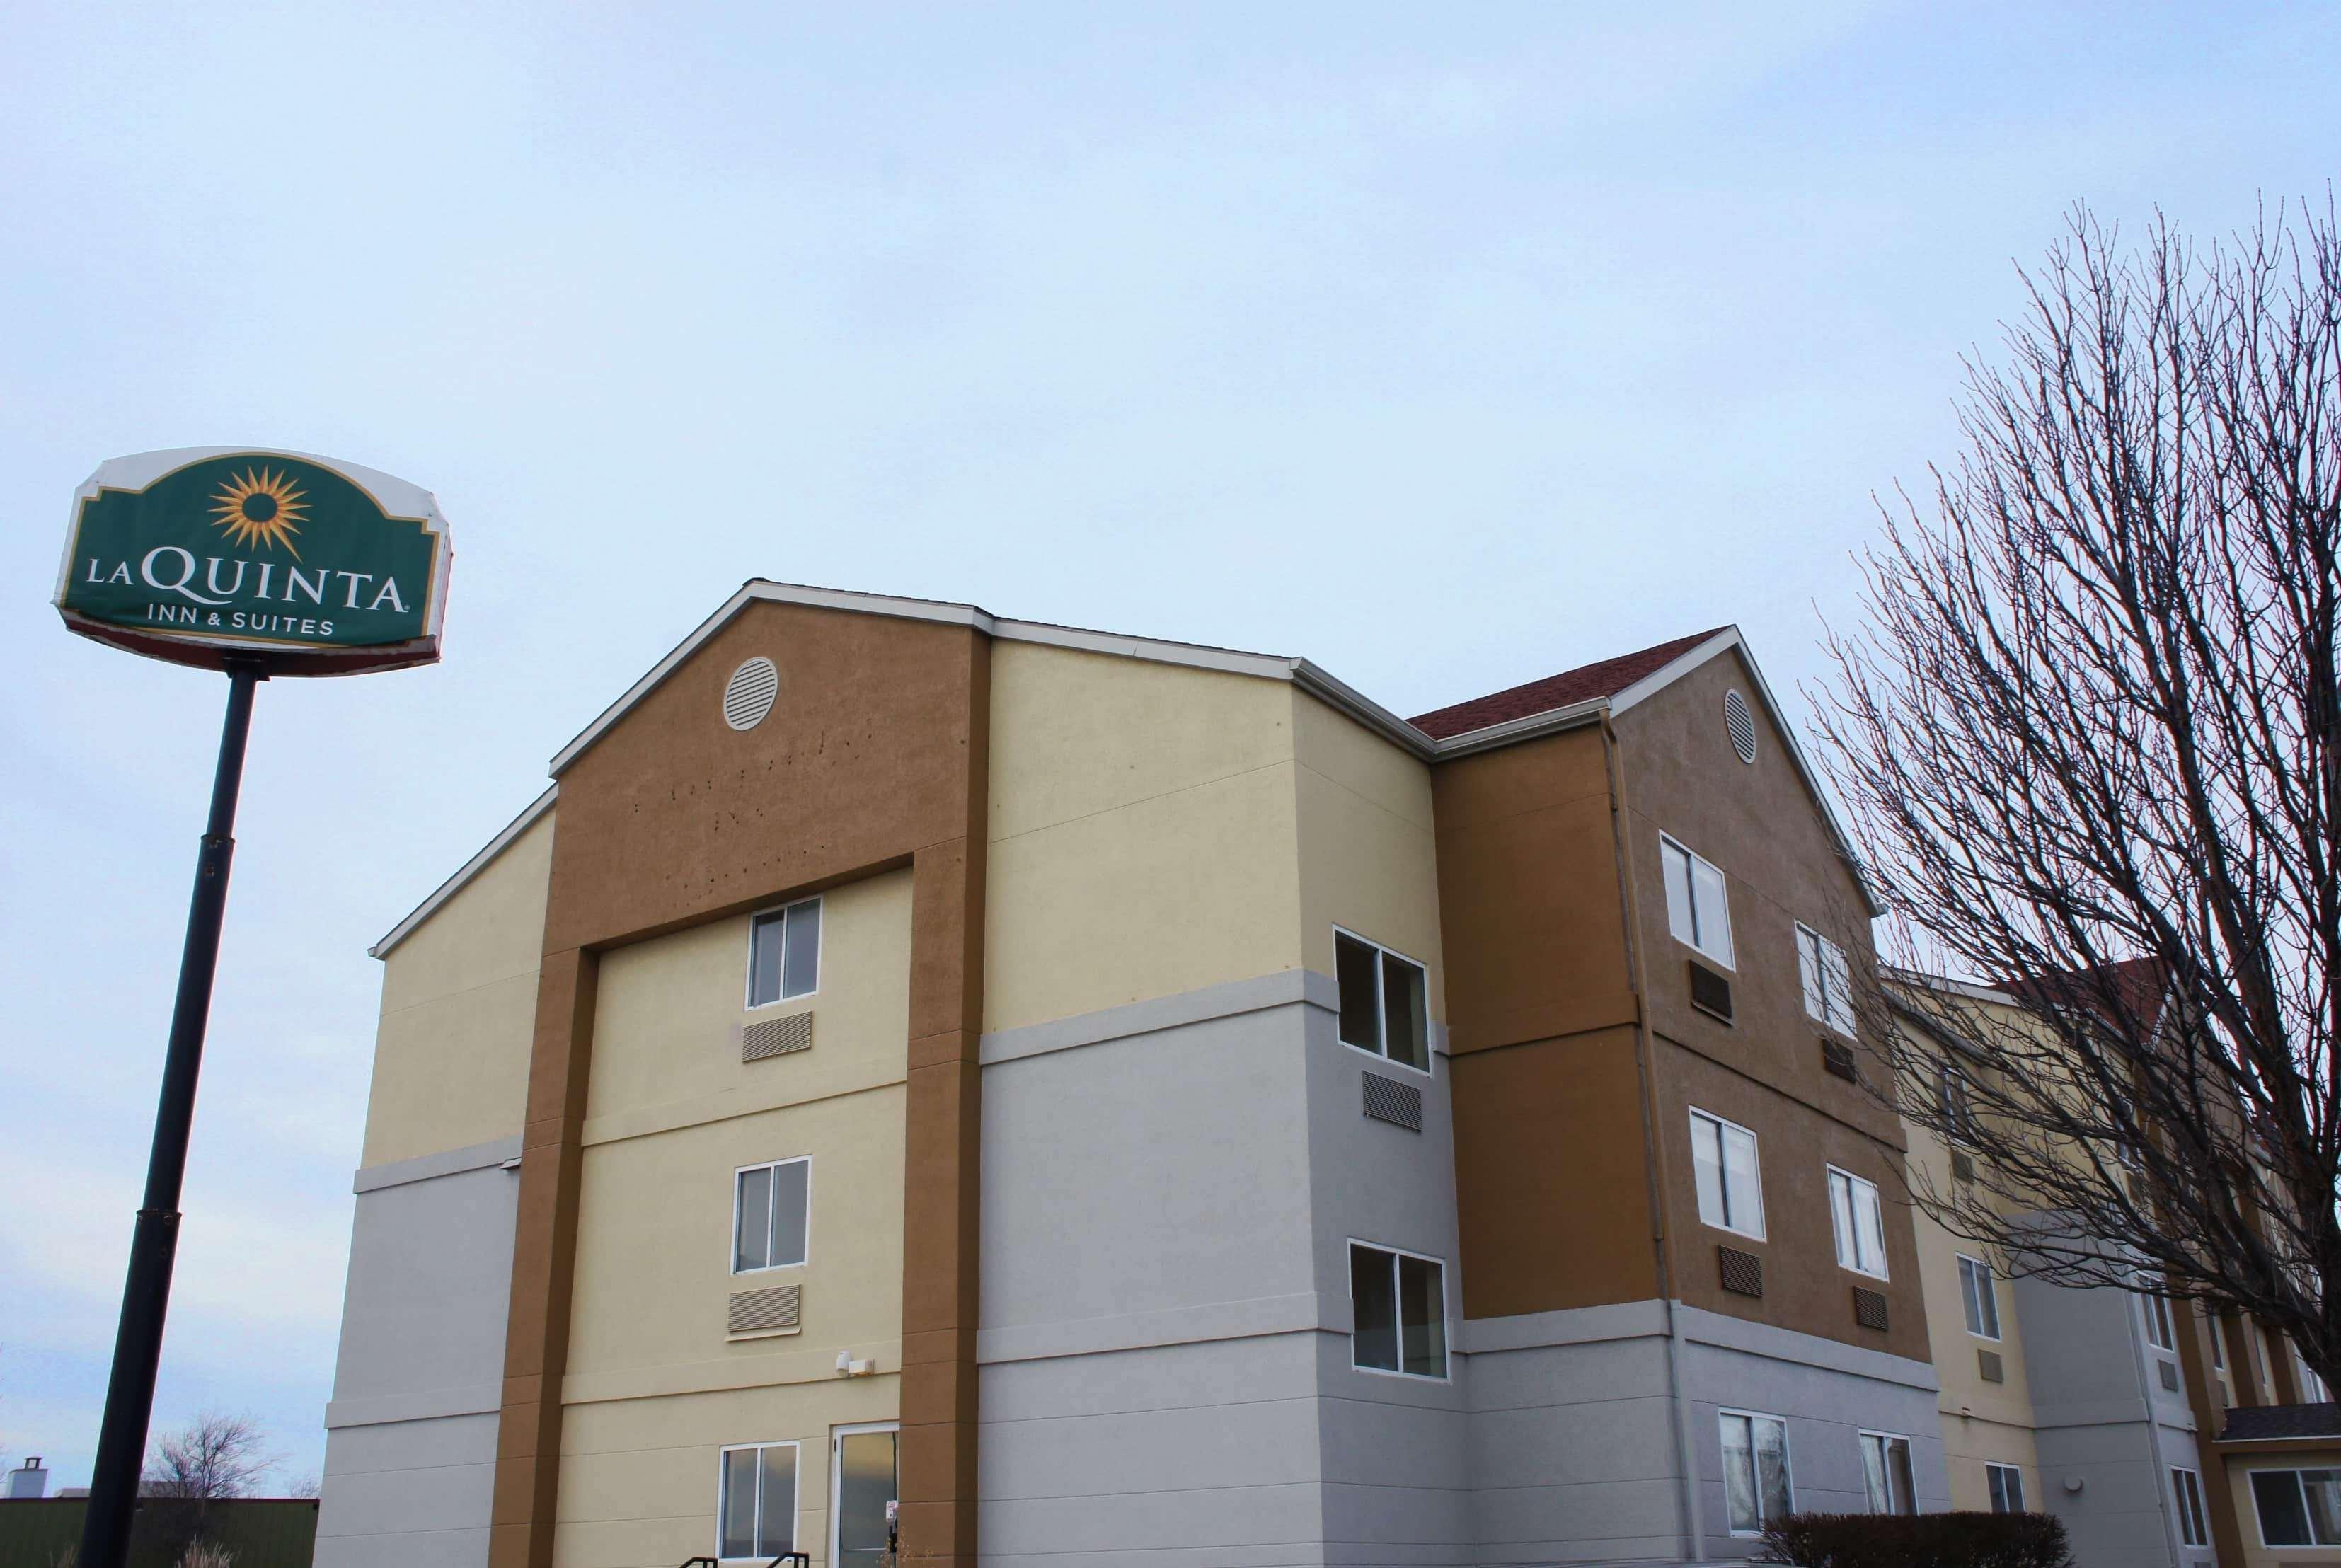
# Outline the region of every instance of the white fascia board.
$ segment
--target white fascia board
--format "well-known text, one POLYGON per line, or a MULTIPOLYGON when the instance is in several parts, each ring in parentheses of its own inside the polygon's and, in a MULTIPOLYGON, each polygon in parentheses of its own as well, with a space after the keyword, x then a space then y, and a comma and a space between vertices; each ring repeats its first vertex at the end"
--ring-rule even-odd
POLYGON ((367 951, 369 955, 380 960, 430 918, 443 905, 554 806, 558 786, 549 787, 489 842, 367 951))
POLYGON ((1938 991, 1973 1001, 2015 1007, 2017 999, 2005 991, 1916 970, 1889 966, 1884 972, 1889 981, 1915 987, 1938 991))
POLYGON ((1610 698, 1598 697, 1442 739, 1435 743, 1435 759, 1442 761, 1517 743, 1597 721, 1613 710, 1610 698))
POLYGON ((556 779, 620 719, 751 602, 778 602, 967 627, 997 638, 1293 682, 1320 696, 1371 729, 1426 759, 1431 754, 1430 740, 1419 730, 1304 660, 996 617, 976 605, 880 595, 756 580, 744 585, 553 758, 549 771, 556 779))

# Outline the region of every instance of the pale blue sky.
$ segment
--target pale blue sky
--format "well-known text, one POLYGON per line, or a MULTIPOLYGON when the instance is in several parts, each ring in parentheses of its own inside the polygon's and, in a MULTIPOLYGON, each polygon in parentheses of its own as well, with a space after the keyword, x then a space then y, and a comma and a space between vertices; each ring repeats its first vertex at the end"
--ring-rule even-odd
POLYGON ((244 442, 344 455, 435 489, 456 532, 447 661, 435 670, 262 689, 156 1423, 211 1406, 256 1413, 294 1474, 318 1469, 379 980, 364 949, 541 789, 547 758, 744 578, 758 576, 979 602, 999 612, 1307 656, 1405 713, 1709 625, 1740 622, 1783 695, 1816 672, 1819 617, 1849 618, 1872 492, 1954 452, 1957 356, 2018 308, 2011 260, 2036 258, 2077 196, 2134 225, 2157 203, 2198 233, 2247 221, 2257 195, 2321 194, 2335 165, 2336 8, 2322 4, 1280 5, 1139 6, 95 5, 15 0, 0 12, 0 1447, 86 1480, 224 682, 72 640, 46 607, 72 488, 109 454, 244 442))

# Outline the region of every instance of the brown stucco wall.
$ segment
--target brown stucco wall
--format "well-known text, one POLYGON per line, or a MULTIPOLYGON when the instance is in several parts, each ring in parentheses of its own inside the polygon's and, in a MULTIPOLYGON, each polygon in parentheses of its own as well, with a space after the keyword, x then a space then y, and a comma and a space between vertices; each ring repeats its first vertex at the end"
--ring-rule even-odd
POLYGON ((549 1568, 553 1555, 561 1420, 596 953, 608 948, 907 863, 913 871, 901 1464, 904 1561, 973 1564, 977 1042, 981 1016, 984 787, 989 710, 989 640, 969 629, 791 605, 752 603, 572 764, 561 779, 562 831, 555 843, 530 1087, 491 1548, 493 1568, 549 1568), (743 734, 722 723, 720 692, 740 662, 758 653, 774 660, 781 692, 769 719, 743 734))
MULTIPOLYGON (((1728 650, 1616 719, 1629 868, 1646 981, 1659 1120, 1674 1272, 1683 1299, 1705 1308, 1923 1360, 1929 1355, 1898 1118, 1890 1107, 1823 1070, 1819 1026, 1805 1014, 1793 927, 1800 920, 1838 941, 1858 974, 1875 966, 1866 904, 1780 735, 1766 715, 1751 670, 1728 650), (1662 830, 1718 867, 1727 877, 1734 945, 1733 1022, 1726 1025, 1689 1007, 1687 960, 1694 955, 1670 933, 1659 844, 1662 830), (1746 1244, 1700 1224, 1691 1172, 1687 1107, 1691 1104, 1751 1128, 1759 1136, 1768 1241, 1746 1244), (1837 1266, 1823 1166, 1831 1163, 1878 1182, 1884 1203, 1889 1281, 1881 1283, 1837 1266), (1764 1255, 1767 1295, 1759 1300, 1721 1291, 1713 1248, 1720 1241, 1764 1255), (1741 690, 1757 719, 1757 761, 1744 764, 1730 747, 1722 710, 1727 690, 1741 690), (1857 1284, 1887 1295, 1890 1329, 1883 1335, 1855 1324, 1850 1292, 1857 1284)), ((1883 1077, 1874 1056, 1865 1051, 1865 1073, 1873 1083, 1883 1077)))
POLYGON ((1447 984, 1465 1315, 1489 1317, 1650 1298, 1659 1295, 1633 993, 1612 822, 1610 771, 1603 731, 1593 726, 1439 765, 1432 779, 1447 984))

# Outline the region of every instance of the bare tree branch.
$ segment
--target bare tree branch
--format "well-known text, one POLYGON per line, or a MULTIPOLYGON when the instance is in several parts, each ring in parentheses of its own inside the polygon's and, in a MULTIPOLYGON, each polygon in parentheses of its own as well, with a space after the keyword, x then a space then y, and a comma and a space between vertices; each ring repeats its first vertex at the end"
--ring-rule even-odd
POLYGON ((1863 1032, 1890 1052, 1905 1115, 1965 1146, 1976 1176, 1915 1198, 1957 1234, 1995 1247, 2016 1271, 2136 1289, 2151 1285, 2257 1317, 2291 1338, 2314 1371, 2341 1387, 2341 1229, 2335 1213, 2341 1137, 2341 1001, 2333 986, 2341 947, 2341 243, 2329 193, 2324 209, 2281 210, 2231 243, 2197 248, 2158 219, 2133 249, 2078 208, 2065 239, 2025 281, 2027 306, 1996 362, 1970 361, 1960 406, 1966 450, 1919 503, 1899 495, 1865 562, 1864 628, 1829 640, 1837 672, 1817 697, 1817 733, 1889 913, 1880 948, 1908 970, 1966 975, 1992 994, 1888 979, 1863 999, 1863 1032))

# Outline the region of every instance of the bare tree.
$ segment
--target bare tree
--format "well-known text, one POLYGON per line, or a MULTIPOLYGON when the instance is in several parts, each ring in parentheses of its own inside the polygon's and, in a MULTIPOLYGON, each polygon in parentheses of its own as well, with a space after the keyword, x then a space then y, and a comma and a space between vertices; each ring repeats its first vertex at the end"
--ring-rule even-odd
POLYGON ((2197 247, 2159 220, 2133 249, 2079 208, 2043 268, 2025 277, 2028 303, 1998 362, 1969 362, 1961 406, 1965 449, 1922 504, 1903 495, 1868 559, 1864 629, 1830 639, 1837 673, 1818 696, 1819 738, 1889 913, 1881 946, 1898 963, 2001 987, 2021 1008, 1986 1007, 1942 988, 1877 987, 1864 1003, 1863 1031, 1894 1054, 1905 1115, 1969 1147, 1976 1179, 1915 1195, 1949 1229, 1996 1247, 2015 1269, 2072 1283, 2164 1288, 2282 1330, 2326 1383, 2341 1387, 2341 1231, 2335 1214, 2341 1107, 2335 967, 2341 951, 2341 703, 2336 643, 2341 594, 2341 251, 2329 193, 2324 211, 2282 209, 2229 243, 2197 247))
POLYGON ((267 1451, 262 1428, 250 1417, 209 1412, 181 1431, 161 1437, 143 1479, 141 1492, 147 1496, 210 1501, 251 1495, 276 1461, 267 1451))

